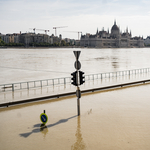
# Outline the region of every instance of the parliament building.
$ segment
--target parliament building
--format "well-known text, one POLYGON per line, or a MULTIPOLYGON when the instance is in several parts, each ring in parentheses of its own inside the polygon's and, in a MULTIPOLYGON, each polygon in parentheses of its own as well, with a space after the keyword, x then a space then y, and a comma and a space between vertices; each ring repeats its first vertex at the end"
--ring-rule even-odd
POLYGON ((116 24, 116 21, 114 21, 114 24, 111 29, 111 33, 109 33, 109 30, 105 32, 103 27, 102 31, 98 31, 98 28, 96 34, 93 35, 91 34, 82 35, 80 41, 80 46, 87 47, 107 48, 122 48, 139 47, 144 47, 144 41, 143 37, 132 37, 131 30, 129 34, 128 29, 128 27, 124 33, 121 32, 119 28, 116 24))

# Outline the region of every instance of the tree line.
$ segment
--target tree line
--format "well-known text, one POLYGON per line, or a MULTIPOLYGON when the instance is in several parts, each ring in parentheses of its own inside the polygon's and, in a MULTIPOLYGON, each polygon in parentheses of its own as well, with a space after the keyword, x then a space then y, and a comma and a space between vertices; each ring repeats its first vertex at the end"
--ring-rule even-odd
POLYGON ((12 47, 10 46, 17 46, 15 47, 20 46, 26 46, 22 43, 5 43, 1 38, 0 36, 0 46, 10 47, 8 46, 12 47))
POLYGON ((58 42, 52 43, 54 44, 46 43, 29 43, 29 45, 25 45, 24 43, 5 43, 1 38, 0 36, 0 46, 11 47, 24 47, 28 46, 35 47, 54 47, 67 46, 71 46, 75 45, 70 42, 68 43, 63 40, 62 39, 60 43, 58 42))
POLYGON ((75 44, 69 43, 71 42, 67 43, 63 40, 60 41, 62 42, 56 42, 52 44, 48 43, 34 43, 34 42, 29 44, 29 46, 38 47, 54 47, 67 46, 72 46, 75 44))

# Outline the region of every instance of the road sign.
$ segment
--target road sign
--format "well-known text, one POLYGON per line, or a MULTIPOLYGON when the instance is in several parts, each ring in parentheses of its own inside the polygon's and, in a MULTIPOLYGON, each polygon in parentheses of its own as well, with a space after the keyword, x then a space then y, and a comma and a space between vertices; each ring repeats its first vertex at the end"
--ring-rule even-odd
POLYGON ((81 63, 78 61, 77 60, 74 64, 74 66, 78 71, 81 67, 81 63))
POLYGON ((43 112, 40 116, 40 119, 43 124, 46 124, 48 120, 48 118, 46 114, 44 113, 43 112))
POLYGON ((81 98, 81 91, 80 90, 76 90, 76 96, 79 98, 81 98))
POLYGON ((76 58, 78 61, 78 59, 80 55, 81 51, 73 51, 76 58))

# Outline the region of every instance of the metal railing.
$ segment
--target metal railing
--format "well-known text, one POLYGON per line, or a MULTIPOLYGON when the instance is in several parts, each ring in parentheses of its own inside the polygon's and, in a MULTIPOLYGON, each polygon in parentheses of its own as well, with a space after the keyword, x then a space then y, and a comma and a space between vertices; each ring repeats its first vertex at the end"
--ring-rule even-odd
POLYGON ((4 84, 0 85, 0 92, 11 91, 19 90, 24 89, 28 89, 40 87, 51 86, 62 84, 66 84, 71 82, 71 77, 67 77, 63 78, 58 78, 50 79, 40 80, 32 81, 24 82, 14 83, 4 84))
POLYGON ((95 74, 85 75, 85 80, 91 80, 100 79, 114 77, 127 75, 136 74, 142 73, 146 73, 150 71, 150 68, 143 68, 141 69, 127 70, 122 71, 112 72, 101 73, 95 74))
MULTIPOLYGON (((67 83, 71 83, 71 77, 65 77, 63 78, 58 78, 50 79, 40 80, 24 82, 15 83, 5 84, 0 85, 0 92, 13 91, 17 90, 28 89, 40 87, 51 86, 62 84, 66 85, 67 83)), ((107 78, 115 77, 120 76, 135 74, 143 73, 147 72, 146 73, 150 71, 150 68, 143 68, 141 69, 127 70, 123 71, 111 72, 101 73, 95 74, 85 75, 85 81, 90 80, 100 79, 107 78)))

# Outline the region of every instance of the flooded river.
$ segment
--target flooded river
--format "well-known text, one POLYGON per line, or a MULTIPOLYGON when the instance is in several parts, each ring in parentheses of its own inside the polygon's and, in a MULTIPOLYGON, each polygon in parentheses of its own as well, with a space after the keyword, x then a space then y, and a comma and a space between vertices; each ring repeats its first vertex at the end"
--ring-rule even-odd
POLYGON ((91 74, 105 72, 112 72, 133 69, 145 68, 150 66, 150 48, 115 49, 83 49, 77 48, 79 49, 73 48, 60 48, 52 49, 54 48, 46 49, 11 49, 0 49, 0 84, 12 83, 16 82, 31 81, 38 80, 55 78, 60 77, 69 77, 71 73, 75 70, 74 66, 75 58, 73 51, 80 50, 81 52, 79 59, 81 63, 81 70, 85 72, 85 74, 91 74))
MULTIPOLYGON (((14 150, 18 149, 25 150, 39 150, 43 149, 62 150, 150 150, 150 97, 149 92, 150 88, 150 84, 146 83, 146 84, 131 86, 91 93, 83 94, 80 100, 81 108, 81 115, 77 117, 77 100, 76 96, 70 96, 63 98, 52 99, 45 101, 14 106, 6 108, 0 108, 0 149, 5 150, 14 150), (45 110, 48 117, 48 121, 44 129, 41 128, 40 114, 44 111, 45 110)), ((81 54, 79 59, 82 65, 81 70, 88 74, 104 72, 112 72, 132 69, 145 68, 150 68, 150 48, 120 49, 67 49, 59 48, 57 49, 0 49, 0 68, 1 72, 0 77, 0 83, 8 83, 53 78, 70 76, 70 73, 75 70, 74 66, 75 58, 72 50, 81 50, 81 54)), ((108 85, 122 82, 123 80, 127 82, 132 78, 132 80, 149 78, 149 73, 147 74, 134 75, 129 77, 121 77, 91 82, 80 88, 82 89, 95 86, 104 85, 108 85)), ((36 91, 38 96, 41 89, 36 91)), ((71 85, 69 85, 74 90, 76 89, 71 85)), ((46 94, 50 94, 49 90, 46 94)), ((23 91, 17 91, 22 93, 23 91)), ((65 90, 70 90, 69 88, 65 90)))

